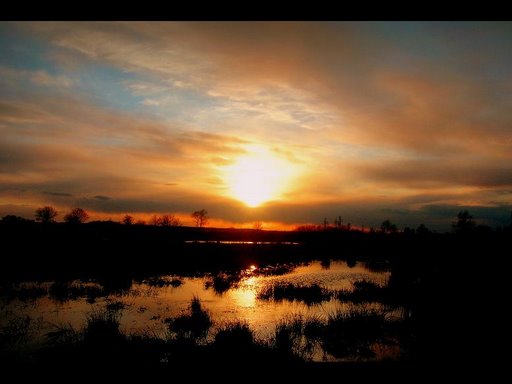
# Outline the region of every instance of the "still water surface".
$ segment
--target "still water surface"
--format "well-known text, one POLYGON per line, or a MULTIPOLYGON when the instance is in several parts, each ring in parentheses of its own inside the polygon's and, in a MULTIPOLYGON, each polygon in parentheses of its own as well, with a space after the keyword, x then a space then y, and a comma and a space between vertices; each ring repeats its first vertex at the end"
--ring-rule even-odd
MULTIPOLYGON (((284 275, 272 276, 259 276, 257 266, 249 266, 240 282, 223 293, 217 293, 208 283, 212 279, 208 277, 179 277, 182 282, 181 286, 152 286, 144 282, 136 282, 126 291, 98 298, 92 303, 83 298, 61 302, 46 296, 30 301, 13 300, 7 303, 2 303, 1 314, 2 322, 7 321, 11 316, 29 315, 39 326, 34 337, 42 342, 46 333, 64 325, 70 325, 76 329, 83 328, 87 314, 96 309, 104 308, 106 304, 122 302, 121 330, 129 334, 147 332, 164 337, 168 326, 163 320, 182 314, 188 309, 191 299, 195 296, 199 297, 204 308, 210 311, 215 327, 229 321, 240 320, 247 322, 258 338, 267 338, 272 336, 276 325, 280 320, 295 315, 327 317, 328 314, 351 305, 334 299, 310 306, 298 301, 265 301, 257 298, 257 293, 267 285, 277 281, 298 284, 318 284, 330 290, 351 289, 354 281, 366 279, 385 284, 389 276, 389 272, 376 272, 368 270, 361 262, 349 267, 345 261, 333 261, 327 266, 322 266, 318 260, 303 266, 299 266, 284 275)), ((177 276, 160 276, 166 280, 177 276)), ((77 281, 73 284, 94 284, 77 281)))

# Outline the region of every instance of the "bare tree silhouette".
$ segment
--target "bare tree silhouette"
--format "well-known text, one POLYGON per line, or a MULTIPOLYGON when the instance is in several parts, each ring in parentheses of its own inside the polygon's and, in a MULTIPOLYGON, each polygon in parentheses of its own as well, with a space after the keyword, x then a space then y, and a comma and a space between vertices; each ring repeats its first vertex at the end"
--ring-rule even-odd
POLYGON ((386 220, 382 222, 381 227, 381 231, 384 233, 396 233, 397 231, 398 230, 396 225, 392 223, 391 222, 390 220, 386 220))
POLYGON ((161 216, 159 225, 161 226, 165 226, 166 227, 171 226, 171 216, 169 215, 165 214, 161 216))
POLYGON ((457 222, 456 222, 452 224, 453 230, 457 233, 465 233, 470 231, 474 229, 476 225, 473 219, 473 216, 466 210, 462 211, 458 211, 460 212, 457 214, 457 222))
POLYGON ((55 222, 55 218, 58 214, 58 213, 53 207, 49 206, 44 206, 44 207, 36 209, 35 214, 36 221, 43 223, 48 223, 55 222))
POLYGON ((208 222, 209 217, 208 216, 208 211, 204 209, 198 211, 194 211, 191 215, 194 219, 197 227, 201 227, 205 226, 208 222))
POLYGON ((181 220, 179 218, 172 214, 165 214, 161 216, 155 215, 154 214, 150 220, 150 225, 169 227, 174 227, 181 226, 182 224, 181 220))
POLYGON ((161 224, 161 220, 160 216, 159 216, 155 214, 151 217, 149 223, 151 224, 149 225, 159 226, 161 224))
POLYGON ((165 214, 160 218, 159 225, 164 226, 169 226, 174 227, 181 226, 182 224, 180 219, 174 215, 170 214, 165 214))
POLYGON ((253 225, 253 229, 260 231, 263 230, 263 223, 260 221, 255 221, 253 225))
POLYGON ((127 215, 124 216, 122 220, 122 223, 126 225, 132 225, 134 223, 134 219, 133 216, 127 214, 127 215))
POLYGON ((89 219, 89 215, 88 214, 84 209, 80 208, 74 208, 71 212, 65 215, 64 218, 65 222, 72 224, 79 224, 83 223, 89 219))

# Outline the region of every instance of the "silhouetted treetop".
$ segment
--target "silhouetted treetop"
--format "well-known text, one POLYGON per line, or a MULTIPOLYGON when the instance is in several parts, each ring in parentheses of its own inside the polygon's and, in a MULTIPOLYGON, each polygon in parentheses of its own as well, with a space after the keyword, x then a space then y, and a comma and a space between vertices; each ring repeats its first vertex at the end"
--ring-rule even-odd
POLYGON ((36 221, 43 223, 50 223, 55 222, 55 218, 58 214, 58 213, 53 207, 49 206, 46 206, 36 209, 35 214, 36 221))
POLYGON ((252 228, 259 231, 263 230, 263 223, 260 221, 256 221, 257 222, 254 222, 252 227, 254 227, 252 228))
POLYGON ((208 222, 209 217, 208 216, 208 211, 204 209, 201 210, 197 211, 196 211, 191 214, 192 218, 194 218, 196 226, 201 227, 205 226, 208 222))
POLYGON ((127 214, 127 215, 124 216, 122 220, 122 223, 126 225, 132 225, 134 222, 133 216, 127 214))
POLYGON ((391 222, 390 220, 386 220, 382 222, 381 227, 381 231, 384 233, 396 233, 398 230, 396 225, 392 223, 391 222))
POLYGON ((151 225, 167 227, 175 227, 182 226, 182 222, 179 218, 172 214, 165 214, 161 216, 155 215, 153 215, 150 221, 151 225))
POLYGON ((425 235, 431 233, 431 232, 424 224, 420 224, 416 230, 416 233, 419 235, 425 235))
POLYGON ((457 222, 453 223, 452 225, 454 232, 459 233, 466 233, 472 231, 475 227, 476 225, 473 219, 473 216, 466 210, 459 211, 457 215, 457 222))
POLYGON ((163 226, 170 226, 174 227, 181 226, 182 224, 180 219, 174 215, 172 214, 166 214, 161 217, 161 221, 160 225, 163 226))
POLYGON ((80 208, 74 208, 71 212, 65 215, 64 219, 66 223, 75 224, 79 224, 83 223, 89 219, 89 215, 88 214, 84 209, 80 208))

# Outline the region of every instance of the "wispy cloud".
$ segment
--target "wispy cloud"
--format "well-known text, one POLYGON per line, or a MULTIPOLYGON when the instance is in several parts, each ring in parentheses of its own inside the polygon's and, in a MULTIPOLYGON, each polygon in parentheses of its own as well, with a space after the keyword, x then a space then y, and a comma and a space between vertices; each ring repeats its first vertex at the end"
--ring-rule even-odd
POLYGON ((5 49, 10 54, 0 61, 0 183, 9 187, 0 196, 12 202, 34 206, 49 198, 62 205, 62 200, 73 200, 99 212, 173 210, 185 212, 206 202, 220 219, 232 222, 260 219, 275 222, 306 222, 338 210, 360 222, 373 222, 384 215, 395 216, 408 225, 428 218, 428 206, 511 206, 512 171, 512 97, 512 48, 510 23, 320 23, 309 22, 181 23, 84 22, 60 23, 41 22, 5 24, 23 42, 40 48, 23 53, 13 44, 5 49), (301 168, 301 173, 282 199, 264 209, 248 210, 227 195, 221 170, 234 163, 250 144, 263 144, 277 157, 301 168), (68 193, 73 196, 50 195, 43 192, 68 193), (14 189, 28 191, 16 196, 14 189))
POLYGON ((106 196, 102 195, 97 195, 93 197, 95 199, 104 201, 108 200, 111 200, 111 197, 106 196))
POLYGON ((73 85, 73 81, 66 76, 62 75, 53 76, 43 70, 38 70, 31 74, 30 78, 32 82, 38 85, 47 86, 61 87, 68 88, 73 85))
POLYGON ((69 193, 61 192, 50 192, 44 191, 43 193, 47 195, 61 197, 72 197, 73 195, 69 193))

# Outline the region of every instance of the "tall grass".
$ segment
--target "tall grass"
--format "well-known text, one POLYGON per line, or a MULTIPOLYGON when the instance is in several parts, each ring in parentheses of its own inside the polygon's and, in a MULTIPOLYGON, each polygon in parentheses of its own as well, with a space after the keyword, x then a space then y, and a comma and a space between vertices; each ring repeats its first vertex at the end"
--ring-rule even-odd
POLYGON ((189 312, 181 315, 175 318, 166 319, 166 321, 169 325, 169 330, 179 338, 205 339, 213 323, 210 312, 202 307, 200 299, 195 296, 191 301, 189 308, 189 312))
POLYGON ((315 348, 319 345, 319 341, 323 334, 323 329, 324 325, 321 319, 317 316, 305 317, 301 315, 294 315, 285 318, 278 322, 275 328, 274 336, 271 341, 274 348, 281 353, 290 353, 303 359, 308 360, 312 358, 315 348))
POLYGON ((13 300, 18 300, 24 302, 37 300, 39 298, 46 296, 47 292, 47 289, 39 284, 34 283, 30 284, 4 284, 0 285, 0 296, 1 300, 8 304, 13 300))
POLYGON ((86 325, 83 331, 83 338, 84 342, 89 343, 105 344, 106 343, 118 341, 124 338, 119 328, 120 324, 120 315, 119 311, 109 310, 94 310, 86 316, 86 325))
POLYGON ((30 337, 31 333, 31 327, 32 319, 27 315, 23 316, 18 316, 10 319, 4 327, 0 328, 0 345, 13 345, 26 343, 30 337))
POLYGON ((48 288, 48 294, 51 299, 58 302, 64 302, 70 300, 75 300, 82 297, 86 297, 88 302, 91 303, 95 302, 98 297, 101 297, 106 295, 103 289, 97 284, 90 284, 72 283, 65 281, 56 281, 48 288))
POLYGON ((355 303, 374 302, 380 302, 384 300, 388 295, 388 289, 385 287, 373 281, 366 279, 361 279, 352 283, 354 289, 350 290, 341 290, 337 291, 334 295, 338 300, 343 301, 350 301, 355 303))
POLYGON ((243 277, 241 273, 237 272, 235 273, 220 273, 214 276, 205 283, 205 287, 208 288, 212 287, 215 293, 221 295, 230 289, 238 286, 243 277))
POLYGON ((299 263, 293 263, 279 264, 274 265, 268 265, 264 267, 260 267, 253 272, 254 275, 267 276, 277 276, 287 274, 292 272, 296 267, 299 263))
POLYGON ((376 356, 372 349, 372 345, 383 340, 385 333, 385 312, 380 310, 373 309, 366 306, 353 307, 348 310, 338 310, 328 315, 328 317, 321 343, 325 352, 329 353, 335 357, 344 358, 350 357, 363 358, 370 358, 376 356))
POLYGON ((233 322, 227 323, 218 328, 214 340, 215 346, 225 349, 242 350, 253 347, 256 341, 254 335, 247 322, 237 321, 233 322))
POLYGON ((297 284, 282 282, 275 282, 267 285, 258 292, 257 298, 261 300, 269 300, 280 301, 284 300, 293 301, 301 301, 308 305, 318 304, 324 301, 328 301, 332 297, 333 293, 317 284, 312 284, 308 285, 302 284, 297 284))
POLYGON ((73 328, 70 324, 66 324, 62 325, 54 325, 55 330, 46 333, 47 343, 52 346, 71 345, 79 343, 83 340, 82 333, 73 328))
POLYGON ((161 288, 165 286, 171 286, 175 288, 180 286, 183 284, 183 280, 179 278, 175 277, 174 278, 160 277, 153 277, 143 280, 143 283, 153 287, 157 287, 161 288))
POLYGON ((283 353, 290 352, 305 360, 311 359, 315 353, 326 353, 336 358, 365 359, 375 357, 374 349, 377 344, 384 344, 388 341, 387 337, 388 327, 384 311, 374 309, 367 306, 358 306, 345 310, 340 309, 328 315, 326 319, 318 317, 307 317, 296 315, 281 320, 276 326, 272 342, 272 347, 283 353))
POLYGON ((27 315, 12 317, 0 328, 0 360, 3 364, 3 368, 8 368, 11 362, 31 361, 34 357, 34 353, 36 349, 34 344, 35 338, 41 325, 41 320, 33 319, 27 315))

